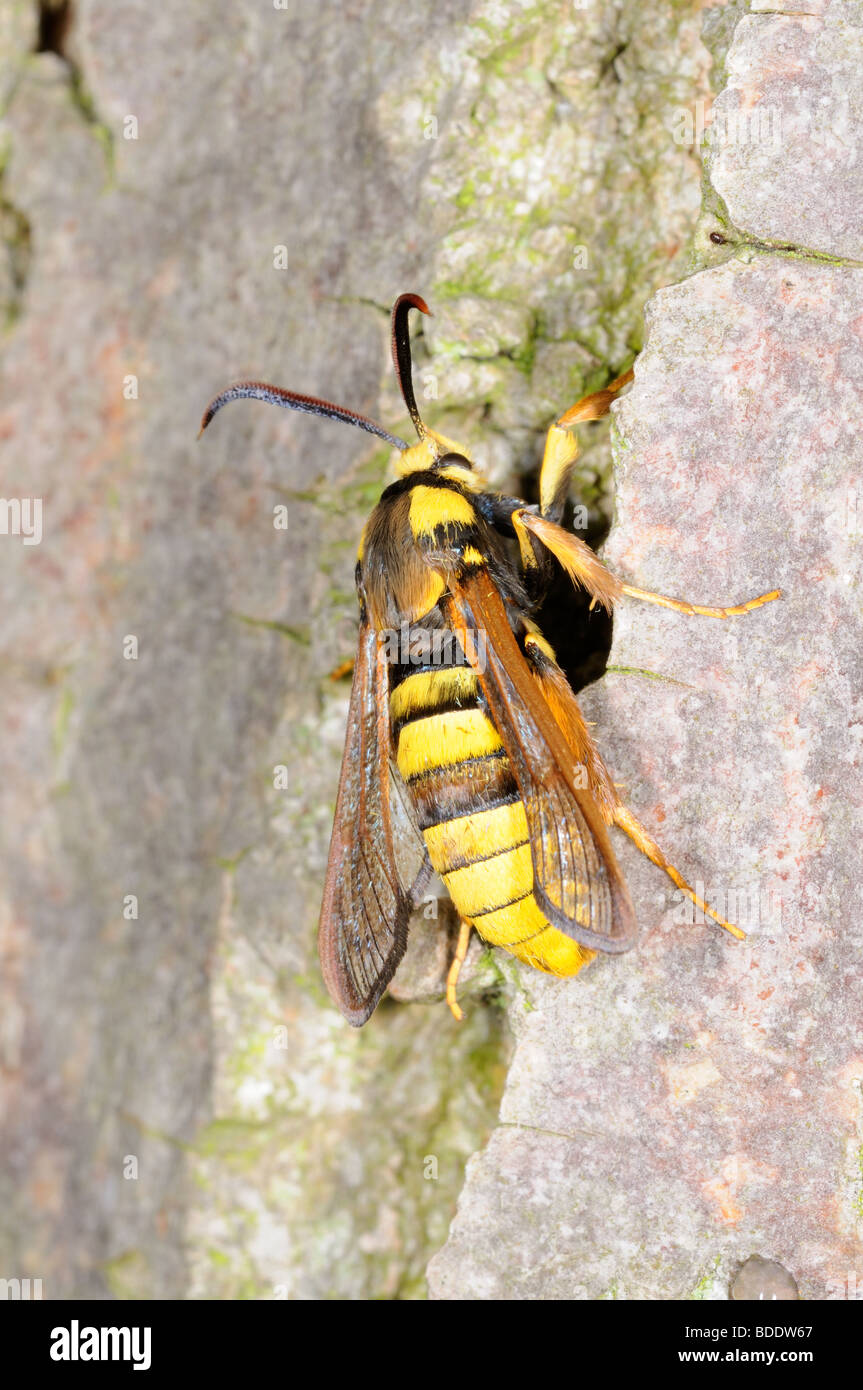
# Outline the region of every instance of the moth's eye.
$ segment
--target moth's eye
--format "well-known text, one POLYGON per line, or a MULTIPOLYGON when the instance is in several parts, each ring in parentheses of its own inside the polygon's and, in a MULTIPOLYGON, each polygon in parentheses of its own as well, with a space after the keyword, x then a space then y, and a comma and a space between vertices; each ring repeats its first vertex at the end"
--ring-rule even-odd
POLYGON ((470 470, 472 469, 472 462, 466 457, 455 452, 451 452, 436 460, 432 466, 433 469, 438 470, 449 467, 456 466, 470 470))

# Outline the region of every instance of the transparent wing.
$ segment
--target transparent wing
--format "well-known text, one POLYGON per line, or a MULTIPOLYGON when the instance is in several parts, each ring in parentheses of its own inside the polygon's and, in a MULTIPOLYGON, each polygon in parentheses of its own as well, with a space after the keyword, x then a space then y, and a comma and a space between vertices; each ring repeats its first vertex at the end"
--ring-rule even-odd
POLYGON ((450 582, 450 594, 444 601, 449 610, 449 618, 477 675, 492 718, 504 745, 526 813, 534 870, 534 897, 551 924, 586 947, 618 954, 633 946, 636 936, 636 920, 626 884, 615 859, 603 817, 590 791, 578 784, 577 760, 540 689, 513 634, 500 593, 485 567, 450 582))
POLYGON ((391 773, 388 665, 374 631, 366 621, 361 626, 319 931, 319 950, 324 979, 335 1002, 351 1024, 360 1027, 372 1013, 394 973, 406 947, 409 918, 429 873, 423 845, 415 828, 406 799, 392 797, 398 774, 391 773))

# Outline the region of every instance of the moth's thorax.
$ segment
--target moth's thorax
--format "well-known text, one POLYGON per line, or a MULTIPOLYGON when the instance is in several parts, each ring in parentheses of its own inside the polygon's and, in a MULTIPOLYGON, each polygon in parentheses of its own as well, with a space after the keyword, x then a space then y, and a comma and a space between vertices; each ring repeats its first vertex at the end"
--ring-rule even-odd
POLYGON ((398 627, 402 621, 416 622, 436 606, 446 589, 446 576, 464 564, 466 557, 481 562, 483 522, 462 483, 428 470, 414 473, 385 490, 364 531, 358 570, 358 587, 368 607, 371 623, 379 630, 398 627))

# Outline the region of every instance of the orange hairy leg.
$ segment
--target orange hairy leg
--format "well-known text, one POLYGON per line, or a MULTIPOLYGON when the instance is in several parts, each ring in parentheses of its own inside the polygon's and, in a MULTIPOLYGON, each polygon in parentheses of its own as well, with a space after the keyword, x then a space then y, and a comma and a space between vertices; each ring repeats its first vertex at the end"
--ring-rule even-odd
POLYGON ((565 429, 575 424, 601 418, 607 413, 610 406, 619 391, 633 380, 635 372, 630 368, 613 381, 606 387, 583 398, 561 416, 557 422, 557 427, 565 429))
POLYGON ((773 590, 734 606, 714 607, 699 605, 657 594, 626 583, 611 573, 593 551, 575 535, 545 517, 522 508, 511 514, 516 535, 527 531, 552 553, 571 578, 588 592, 593 602, 600 604, 609 611, 620 597, 627 596, 654 603, 684 614, 721 618, 741 616, 781 597, 781 590, 773 590))
POLYGON ((722 927, 738 939, 745 939, 745 933, 737 926, 724 919, 704 902, 684 879, 677 869, 667 860, 662 851, 629 809, 618 801, 614 811, 614 823, 628 835, 639 850, 655 865, 664 870, 678 888, 688 896, 697 907, 722 927))
POLYGON ((614 601, 623 594, 683 613, 724 619, 743 615, 779 598, 782 591, 774 590, 732 606, 704 606, 654 593, 626 583, 611 574, 585 543, 558 525, 578 451, 577 440, 571 430, 577 424, 599 419, 607 413, 619 391, 633 380, 634 372, 630 369, 611 382, 608 386, 583 398, 561 416, 548 432, 540 480, 540 515, 520 508, 512 517, 525 566, 530 567, 532 559, 524 534, 526 529, 552 552, 574 580, 591 594, 592 605, 599 603, 610 611, 614 601))
POLYGON ((458 978, 468 950, 471 928, 471 923, 461 919, 455 953, 448 972, 446 987, 446 1001, 456 1021, 462 1021, 464 1016, 456 998, 456 989, 458 978))
POLYGON ((623 583, 620 590, 625 595, 653 603, 686 615, 696 615, 724 619, 736 616, 741 616, 781 597, 781 590, 774 590, 748 600, 740 604, 726 607, 713 607, 698 605, 664 596, 623 583))
POLYGON ((578 442, 572 429, 576 424, 599 419, 606 415, 619 390, 634 378, 631 368, 604 388, 585 397, 564 413, 548 431, 540 475, 540 513, 556 522, 562 518, 573 469, 578 456, 578 442))

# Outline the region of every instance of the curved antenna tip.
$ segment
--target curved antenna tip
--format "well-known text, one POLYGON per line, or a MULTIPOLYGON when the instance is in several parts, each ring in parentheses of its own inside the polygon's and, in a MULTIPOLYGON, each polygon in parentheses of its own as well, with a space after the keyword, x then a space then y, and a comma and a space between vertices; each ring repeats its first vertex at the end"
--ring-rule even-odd
POLYGON ((215 415, 229 396, 231 388, 226 391, 224 391, 210 400, 202 416, 199 430, 196 436, 196 440, 199 440, 211 422, 215 415))
POLYGON ((427 316, 434 316, 423 297, 415 293, 404 293, 399 295, 393 307, 393 314, 399 306, 403 305, 415 308, 427 316))

